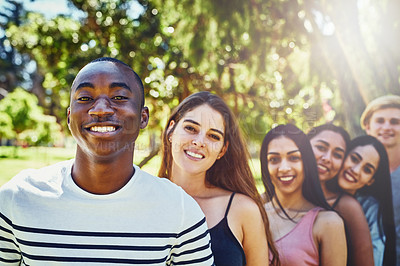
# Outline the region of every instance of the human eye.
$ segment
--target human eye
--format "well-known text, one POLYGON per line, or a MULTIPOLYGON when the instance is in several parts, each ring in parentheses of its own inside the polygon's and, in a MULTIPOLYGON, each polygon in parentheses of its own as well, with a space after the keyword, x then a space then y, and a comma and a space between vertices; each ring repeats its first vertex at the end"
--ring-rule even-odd
POLYGON ((315 146, 317 149, 318 150, 322 152, 324 152, 328 149, 323 145, 315 145, 315 146))
POLYGON ((301 160, 301 156, 299 155, 291 155, 289 158, 290 161, 295 162, 300 161, 301 160))
POLYGON ((185 125, 184 128, 185 130, 191 133, 196 133, 196 128, 190 125, 185 125))
POLYGON ((86 102, 91 100, 92 98, 88 96, 81 96, 83 97, 78 97, 78 101, 82 102, 86 102))
POLYGON ((352 154, 351 153, 350 158, 353 163, 358 163, 359 161, 358 157, 354 154, 352 154))
POLYGON ((278 156, 269 156, 267 159, 268 162, 274 164, 279 163, 280 161, 280 157, 278 156))
POLYGON ((373 174, 373 169, 371 167, 367 166, 364 167, 364 172, 367 174, 373 174))
POLYGON ((400 123, 400 119, 393 118, 390 120, 390 124, 393 125, 399 125, 400 123))
POLYGON ((116 100, 124 100, 128 99, 128 97, 122 96, 115 96, 111 99, 116 100))
POLYGON ((384 124, 385 120, 384 118, 380 117, 375 120, 376 122, 376 123, 380 124, 384 124))
POLYGON ((336 159, 343 159, 343 154, 336 152, 334 152, 333 155, 336 159))
POLYGON ((213 139, 217 141, 221 140, 221 137, 219 135, 213 134, 208 135, 213 139))

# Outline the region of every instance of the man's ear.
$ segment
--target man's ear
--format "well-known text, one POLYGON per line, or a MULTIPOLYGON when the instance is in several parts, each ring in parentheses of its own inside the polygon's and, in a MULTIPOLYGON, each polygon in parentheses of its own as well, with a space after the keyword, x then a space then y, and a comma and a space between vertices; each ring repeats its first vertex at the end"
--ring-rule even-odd
POLYGON ((370 122, 368 122, 365 126, 365 130, 368 136, 369 134, 370 136, 370 122))
POLYGON ((229 144, 228 140, 221 150, 217 158, 218 159, 222 158, 226 152, 228 148, 229 144))
POLYGON ((71 110, 70 112, 70 107, 68 107, 67 110, 67 121, 68 127, 70 130, 70 116, 71 110))
POLYGON ((146 106, 142 108, 141 112, 141 116, 140 129, 144 129, 147 125, 149 120, 149 113, 148 106, 147 108, 146 106))

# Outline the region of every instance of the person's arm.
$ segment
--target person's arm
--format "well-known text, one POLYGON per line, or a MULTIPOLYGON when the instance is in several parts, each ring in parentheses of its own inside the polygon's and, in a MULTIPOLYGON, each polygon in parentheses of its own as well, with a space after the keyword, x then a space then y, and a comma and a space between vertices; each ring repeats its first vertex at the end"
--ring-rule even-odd
POLYGON ((339 215, 343 218, 345 225, 346 229, 346 233, 348 248, 348 259, 349 265, 360 266, 374 266, 373 253, 372 242, 368 224, 367 223, 363 210, 358 201, 351 196, 345 195, 339 202, 335 209, 338 211, 339 215))
POLYGON ((374 197, 370 196, 361 196, 359 195, 355 197, 362 207, 368 224, 371 236, 373 249, 374 263, 376 265, 382 265, 383 263, 385 248, 385 243, 383 235, 384 235, 383 229, 379 226, 383 224, 378 222, 380 218, 379 217, 379 204, 374 197))
POLYGON ((20 265, 22 257, 15 237, 13 232, 12 223, 9 217, 6 216, 6 208, 9 209, 11 200, 10 201, 8 196, 11 192, 9 190, 5 190, 6 186, 7 185, 3 185, 2 189, 0 189, 0 265, 20 265))
POLYGON ((231 210, 229 211, 228 218, 228 222, 229 226, 236 237, 242 245, 246 258, 246 266, 263 266, 268 265, 269 259, 268 244, 264 225, 260 211, 256 203, 250 198, 241 194, 236 194, 232 204, 231 210))
POLYGON ((320 260, 320 265, 325 266, 345 266, 347 259, 347 252, 346 239, 343 220, 334 212, 330 211, 320 211, 314 223, 313 230, 314 240, 319 248, 320 260))

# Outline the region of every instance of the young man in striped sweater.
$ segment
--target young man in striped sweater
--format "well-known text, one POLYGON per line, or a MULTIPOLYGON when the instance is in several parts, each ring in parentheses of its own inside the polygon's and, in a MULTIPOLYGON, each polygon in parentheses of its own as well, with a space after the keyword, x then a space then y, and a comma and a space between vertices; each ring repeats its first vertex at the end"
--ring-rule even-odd
POLYGON ((7 265, 170 265, 180 264, 199 265, 212 265, 213 261, 205 218, 196 202, 181 189, 166 179, 160 179, 144 172, 133 164, 134 146, 140 130, 147 126, 149 115, 148 109, 144 105, 144 91, 142 82, 136 73, 126 64, 113 58, 101 58, 91 62, 81 69, 71 87, 71 102, 68 111, 68 126, 77 143, 76 158, 69 161, 62 162, 40 169, 32 169, 24 170, 0 188, 0 265, 7 265))

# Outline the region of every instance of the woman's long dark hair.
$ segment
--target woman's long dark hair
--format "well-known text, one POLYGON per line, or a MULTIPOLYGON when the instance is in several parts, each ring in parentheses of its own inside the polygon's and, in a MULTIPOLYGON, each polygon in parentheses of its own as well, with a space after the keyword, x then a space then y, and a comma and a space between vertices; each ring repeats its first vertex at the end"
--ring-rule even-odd
POLYGON ((250 156, 246 145, 236 119, 230 109, 220 97, 209 92, 204 91, 193 94, 184 99, 172 113, 167 122, 162 138, 162 160, 158 175, 165 178, 170 178, 173 159, 171 151, 171 144, 168 140, 178 123, 186 113, 199 106, 206 104, 221 114, 224 120, 225 132, 224 141, 224 145, 229 144, 227 151, 222 157, 213 164, 211 168, 206 171, 206 184, 215 186, 226 190, 243 194, 251 198, 258 205, 264 224, 269 248, 273 256, 272 265, 279 265, 279 256, 274 244, 270 231, 268 218, 260 195, 256 187, 254 178, 249 165, 250 156), (175 122, 173 128, 168 130, 171 121, 175 122))
POLYGON ((378 224, 380 228, 383 228, 383 232, 386 238, 385 244, 385 248, 383 265, 395 265, 396 255, 396 234, 394 221, 391 178, 388 158, 386 150, 382 143, 373 136, 366 135, 354 138, 350 143, 348 150, 350 152, 360 146, 372 145, 378 153, 380 158, 378 167, 373 177, 374 181, 371 185, 360 188, 357 193, 364 196, 372 196, 379 202, 378 217, 378 224))
MULTIPOLYGON (((269 143, 273 140, 279 137, 286 137, 294 141, 297 146, 298 147, 302 157, 304 173, 304 181, 302 187, 302 193, 305 199, 315 205, 331 211, 331 206, 327 203, 320 185, 319 176, 316 162, 312 147, 306 135, 297 127, 291 124, 287 124, 285 125, 280 125, 274 128, 267 133, 263 141, 260 154, 262 180, 266 190, 267 197, 271 200, 276 194, 274 185, 272 183, 268 169, 268 165, 267 156, 269 143)), ((275 197, 276 201, 283 212, 290 220, 291 218, 287 214, 279 201, 278 197, 275 197)))

